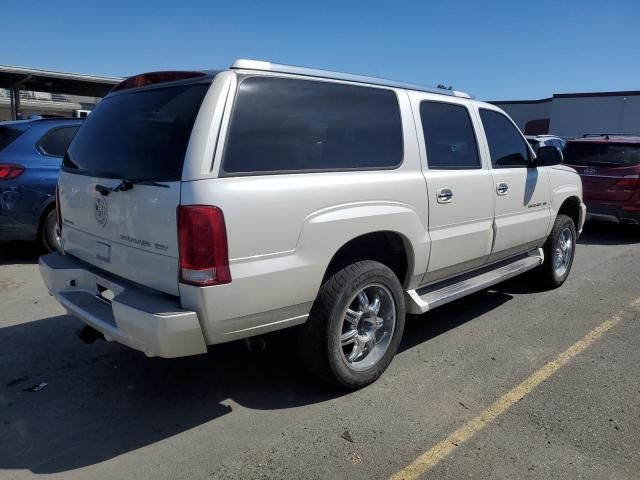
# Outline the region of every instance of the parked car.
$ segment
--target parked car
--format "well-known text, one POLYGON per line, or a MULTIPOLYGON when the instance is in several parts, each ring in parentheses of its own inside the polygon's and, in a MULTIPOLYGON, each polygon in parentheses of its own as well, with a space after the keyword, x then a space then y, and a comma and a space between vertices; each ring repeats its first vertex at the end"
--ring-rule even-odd
POLYGON ((560 137, 552 135, 527 135, 525 137, 531 146, 535 153, 540 147, 545 146, 551 146, 555 147, 559 149, 563 152, 566 145, 566 141, 560 137))
POLYGON ((576 169, 582 178, 584 193, 584 200, 587 205, 589 218, 608 220, 620 223, 635 224, 640 223, 640 135, 616 134, 589 134, 581 138, 570 140, 565 151, 565 163, 576 169))
POLYGON ((49 252, 60 249, 59 237, 56 232, 55 191, 63 155, 82 121, 77 119, 56 118, 5 122, 0 122, 0 240, 39 240, 49 252))
POLYGON ((537 269, 541 283, 558 288, 568 277, 585 214, 579 176, 573 169, 558 164, 562 158, 556 147, 542 147, 536 158, 521 132, 502 110, 457 91, 427 88, 376 79, 240 59, 229 70, 214 72, 159 72, 132 77, 115 87, 86 120, 65 155, 59 185, 59 212, 64 254, 42 256, 39 268, 48 289, 67 310, 106 336, 151 356, 172 357, 205 353, 208 346, 298 325, 300 354, 312 373, 350 390, 369 384, 381 375, 396 353, 404 329, 405 313, 421 313, 526 271, 537 269))

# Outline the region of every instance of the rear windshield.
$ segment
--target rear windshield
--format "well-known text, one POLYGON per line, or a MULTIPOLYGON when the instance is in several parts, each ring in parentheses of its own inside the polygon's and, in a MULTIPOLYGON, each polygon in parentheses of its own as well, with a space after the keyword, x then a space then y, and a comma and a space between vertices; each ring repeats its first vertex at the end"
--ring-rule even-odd
POLYGON ((4 126, 0 125, 0 150, 2 150, 10 144, 16 139, 28 128, 28 124, 21 124, 17 125, 6 125, 4 126))
POLYGON ((63 160, 63 169, 71 172, 102 177, 165 181, 175 181, 180 180, 186 150, 195 118, 210 84, 195 84, 118 94, 101 101, 80 129, 71 144, 63 160))
POLYGON ((564 154, 565 163, 573 165, 598 166, 625 167, 635 166, 640 164, 640 144, 610 144, 579 142, 569 142, 566 147, 564 154))

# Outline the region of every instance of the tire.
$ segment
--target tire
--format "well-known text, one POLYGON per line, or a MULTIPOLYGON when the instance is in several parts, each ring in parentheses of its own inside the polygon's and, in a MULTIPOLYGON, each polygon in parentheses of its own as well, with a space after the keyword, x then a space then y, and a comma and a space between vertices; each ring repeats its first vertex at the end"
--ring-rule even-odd
POLYGON ((62 249, 60 241, 56 231, 57 229, 57 221, 56 212, 55 209, 46 214, 40 230, 40 242, 48 252, 55 252, 62 253, 62 249))
POLYGON ((575 224, 571 218, 563 214, 559 214, 556 219, 550 234, 543 248, 545 257, 544 262, 539 268, 538 273, 542 286, 551 289, 561 286, 567 278, 571 269, 575 255, 576 240, 577 238, 575 224), (560 262, 558 255, 563 256, 560 262))
POLYGON ((300 330, 299 349, 303 361, 311 372, 327 382, 348 390, 354 390, 369 385, 381 376, 391 362, 399 346, 403 334, 405 317, 404 291, 395 274, 386 266, 376 261, 358 261, 337 272, 322 285, 307 321, 300 330))

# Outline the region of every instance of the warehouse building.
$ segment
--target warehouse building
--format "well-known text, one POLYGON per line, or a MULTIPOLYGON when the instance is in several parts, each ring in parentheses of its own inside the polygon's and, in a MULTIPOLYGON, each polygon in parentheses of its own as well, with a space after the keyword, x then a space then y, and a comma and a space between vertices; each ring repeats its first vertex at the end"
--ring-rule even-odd
POLYGON ((552 134, 564 137, 572 137, 581 136, 586 133, 629 133, 640 134, 640 91, 619 91, 613 92, 572 93, 555 94, 549 98, 536 100, 494 101, 490 102, 506 111, 526 134, 552 134))
POLYGON ((122 79, 118 78, 44 70, 38 69, 0 65, 0 121, 20 119, 25 119, 33 115, 49 117, 82 117, 87 115, 95 106, 98 101, 107 94, 110 89, 122 79))

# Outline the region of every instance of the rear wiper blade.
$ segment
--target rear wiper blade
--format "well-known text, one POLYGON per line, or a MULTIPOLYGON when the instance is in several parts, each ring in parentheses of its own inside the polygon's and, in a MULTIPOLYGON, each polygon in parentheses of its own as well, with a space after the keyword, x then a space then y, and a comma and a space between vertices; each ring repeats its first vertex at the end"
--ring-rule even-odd
POLYGON ((113 191, 126 191, 132 189, 134 185, 144 185, 160 187, 165 188, 169 188, 169 185, 160 183, 154 181, 138 179, 123 179, 120 184, 114 187, 113 191))
POLYGON ((169 188, 169 185, 160 183, 154 181, 137 179, 123 179, 119 184, 112 188, 108 187, 98 184, 95 186, 95 190, 102 195, 106 196, 113 192, 123 191, 127 191, 132 189, 134 185, 144 185, 160 187, 165 188, 169 188))

